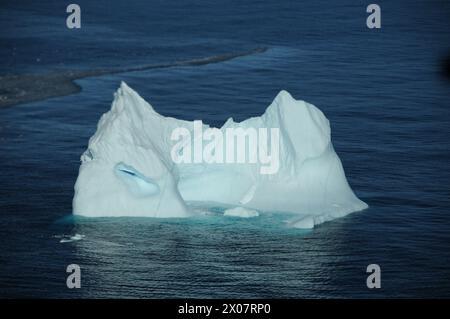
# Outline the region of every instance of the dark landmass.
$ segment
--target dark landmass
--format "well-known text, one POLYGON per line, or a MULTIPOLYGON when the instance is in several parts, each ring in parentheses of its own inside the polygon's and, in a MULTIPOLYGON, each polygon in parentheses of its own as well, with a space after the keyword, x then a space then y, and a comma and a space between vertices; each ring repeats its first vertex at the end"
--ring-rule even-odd
POLYGON ((199 66, 214 63, 222 62, 237 58, 267 51, 267 48, 262 47, 248 51, 237 53, 232 53, 201 58, 188 60, 177 61, 170 63, 153 64, 127 68, 120 68, 100 69, 76 71, 62 71, 43 74, 8 75, 0 76, 0 107, 5 107, 23 103, 41 100, 53 97, 68 95, 79 92, 82 89, 73 81, 84 78, 119 73, 165 68, 185 66, 199 66))

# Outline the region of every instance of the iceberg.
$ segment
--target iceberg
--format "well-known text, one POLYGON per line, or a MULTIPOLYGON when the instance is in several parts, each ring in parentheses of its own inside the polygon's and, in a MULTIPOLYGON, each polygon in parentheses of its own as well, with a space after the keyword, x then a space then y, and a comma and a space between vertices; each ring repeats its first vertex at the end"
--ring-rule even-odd
POLYGON ((306 228, 367 208, 367 204, 356 197, 348 183, 340 160, 333 148, 329 122, 323 113, 314 105, 295 99, 286 91, 281 91, 261 116, 250 118, 238 123, 231 118, 220 128, 213 128, 198 121, 187 121, 161 115, 132 89, 122 82, 114 97, 111 109, 100 118, 95 134, 90 138, 88 147, 82 155, 73 201, 73 214, 95 217, 110 216, 186 217, 194 215, 187 203, 194 202, 207 206, 220 204, 234 209, 228 210, 228 214, 267 212, 295 213, 298 217, 289 222, 293 227, 306 228), (226 133, 229 129, 261 132, 265 128, 278 130, 276 147, 270 144, 258 143, 255 150, 246 145, 244 157, 247 161, 227 162, 219 160, 216 154, 230 150, 225 144, 231 139, 226 133), (277 155, 277 166, 268 173, 267 162, 247 160, 255 153, 261 154, 277 155), (201 161, 180 161, 174 159, 174 154, 190 154, 201 161), (174 133, 178 130, 187 133, 179 142, 174 141, 174 133), (199 129, 209 134, 209 141, 204 141, 205 134, 199 135, 199 129), (195 146, 201 139, 204 143, 203 150, 195 146), (226 136, 226 138, 211 138, 211 136, 226 136))

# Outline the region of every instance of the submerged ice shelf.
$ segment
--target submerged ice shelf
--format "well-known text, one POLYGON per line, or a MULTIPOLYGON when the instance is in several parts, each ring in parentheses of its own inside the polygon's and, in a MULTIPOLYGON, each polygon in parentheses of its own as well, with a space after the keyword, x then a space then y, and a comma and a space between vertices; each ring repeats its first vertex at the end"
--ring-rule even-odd
MULTIPOLYGON (((219 129, 202 124, 201 128, 209 132, 224 133, 228 129, 277 129, 278 137, 277 169, 269 174, 262 174, 264 164, 259 162, 233 163, 207 160, 200 162, 174 162, 173 153, 174 146, 173 131, 183 129, 195 140, 200 138, 195 127, 198 123, 163 116, 123 82, 115 95, 111 110, 101 117, 95 134, 90 138, 88 148, 82 156, 73 202, 73 213, 91 217, 114 216, 185 217, 194 214, 185 203, 190 201, 219 204, 229 207, 229 215, 257 216, 257 212, 286 212, 295 213, 299 216, 289 222, 292 227, 311 228, 320 223, 367 208, 366 204, 357 198, 349 186, 340 160, 332 146, 329 122, 321 111, 313 105, 294 99, 287 91, 281 91, 262 116, 251 118, 239 123, 230 119, 219 129)), ((222 140, 216 138, 209 141, 210 149, 226 151, 222 140)), ((275 148, 271 145, 258 144, 258 153, 264 146, 271 150, 273 156, 275 148)), ((247 148, 245 156, 249 157, 251 150, 247 148)), ((190 144, 191 140, 184 140, 185 144, 190 144)), ((195 147, 192 156, 197 156, 195 147)), ((185 147, 179 150, 185 152, 185 147)))

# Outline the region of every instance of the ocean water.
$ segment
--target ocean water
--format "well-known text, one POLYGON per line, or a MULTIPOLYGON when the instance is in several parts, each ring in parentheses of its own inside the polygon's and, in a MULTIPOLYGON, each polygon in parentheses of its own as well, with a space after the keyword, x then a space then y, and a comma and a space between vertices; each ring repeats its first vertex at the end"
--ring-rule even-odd
POLYGON ((232 54, 263 47, 267 51, 209 65, 173 67, 107 75, 77 80, 81 93, 0 109, 0 297, 79 298, 136 297, 155 298, 184 297, 213 298, 317 298, 450 297, 450 170, 450 81, 441 73, 441 61, 450 51, 450 4, 446 1, 378 1, 382 11, 382 29, 370 30, 365 25, 367 1, 258 1, 94 1, 77 1, 82 10, 82 26, 79 31, 65 28, 65 3, 58 1, 6 1, 0 3, 0 75, 53 72, 99 68, 131 67, 232 54), (349 183, 360 198, 369 204, 370 208, 321 225, 310 231, 290 229, 284 223, 287 216, 272 213, 249 219, 225 218, 217 206, 217 214, 189 219, 115 218, 76 218, 71 215, 73 188, 78 173, 79 159, 102 114, 109 110, 113 94, 122 80, 142 95, 161 114, 189 120, 199 119, 219 127, 229 117, 240 120, 261 114, 281 89, 318 106, 331 121, 333 144, 343 163, 349 183), (65 267, 73 263, 81 265, 82 289, 67 289, 65 267), (369 290, 366 285, 366 266, 373 263, 381 265, 381 289, 369 290))

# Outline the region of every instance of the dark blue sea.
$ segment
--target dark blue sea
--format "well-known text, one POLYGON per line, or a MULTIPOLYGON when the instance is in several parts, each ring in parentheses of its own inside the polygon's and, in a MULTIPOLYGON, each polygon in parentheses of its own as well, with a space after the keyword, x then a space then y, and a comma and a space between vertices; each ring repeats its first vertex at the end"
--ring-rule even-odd
POLYGON ((180 1, 98 1, 76 0, 81 8, 81 29, 67 29, 66 1, 24 1, 2 0, 0 6, 0 74, 41 74, 74 70, 125 68, 234 54, 260 48, 266 51, 206 65, 176 66, 84 78, 76 82, 82 90, 78 93, 0 109, 0 297, 79 298, 161 298, 180 297, 209 298, 394 298, 450 297, 450 80, 442 73, 442 61, 450 52, 450 3, 446 1, 412 0, 408 1, 377 1, 381 8, 382 29, 368 29, 366 8, 370 1, 343 0, 339 1, 237 1, 192 0, 180 1), (318 106, 330 120, 333 144, 342 161, 349 182, 356 194, 369 205, 368 209, 321 225, 310 231, 287 228, 278 214, 264 215, 257 219, 238 219, 215 216, 186 219, 122 218, 73 218, 72 201, 81 156, 102 114, 108 111, 120 81, 124 81, 150 102, 160 114, 190 120, 198 119, 219 127, 231 116, 237 121, 261 115, 279 91, 285 89, 298 99, 303 99, 318 106), (81 289, 66 288, 66 266, 77 263, 81 268, 81 289), (381 268, 381 289, 367 289, 366 266, 377 263, 381 268), (83 235, 81 240, 59 242, 76 234, 83 235))

